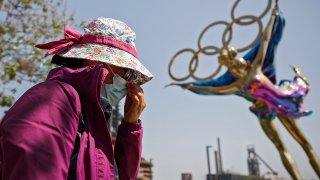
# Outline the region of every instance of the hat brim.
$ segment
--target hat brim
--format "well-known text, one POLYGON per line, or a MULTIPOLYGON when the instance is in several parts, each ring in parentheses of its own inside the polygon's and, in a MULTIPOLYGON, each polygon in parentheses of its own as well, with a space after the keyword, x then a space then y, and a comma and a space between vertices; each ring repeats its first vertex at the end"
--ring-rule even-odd
POLYGON ((76 58, 89 60, 102 62, 107 64, 111 64, 119 67, 131 69, 135 71, 136 78, 130 81, 134 81, 136 84, 141 85, 151 80, 153 76, 146 67, 142 65, 140 61, 135 57, 129 53, 114 47, 98 44, 80 44, 73 46, 67 50, 58 54, 59 55, 66 58, 76 58))

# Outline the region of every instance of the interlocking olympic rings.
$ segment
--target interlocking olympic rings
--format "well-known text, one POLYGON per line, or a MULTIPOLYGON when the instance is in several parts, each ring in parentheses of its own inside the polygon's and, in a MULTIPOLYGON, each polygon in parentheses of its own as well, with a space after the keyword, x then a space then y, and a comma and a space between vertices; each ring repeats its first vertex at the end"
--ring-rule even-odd
MULTIPOLYGON (((188 79, 188 78, 192 78, 199 81, 212 79, 214 77, 220 72, 222 66, 220 64, 217 68, 211 75, 202 78, 195 75, 199 64, 199 54, 203 54, 209 56, 217 55, 225 48, 229 47, 233 37, 233 29, 234 25, 245 26, 251 25, 257 22, 259 31, 257 35, 253 41, 246 46, 237 49, 238 52, 243 52, 251 48, 258 40, 261 36, 263 32, 263 27, 262 18, 271 10, 272 0, 267 0, 268 2, 267 6, 264 10, 259 16, 249 15, 244 15, 236 18, 235 11, 237 7, 241 0, 236 0, 236 1, 231 10, 231 18, 233 22, 229 23, 225 21, 220 21, 214 22, 205 27, 201 33, 198 39, 198 51, 190 48, 183 49, 179 51, 171 58, 168 69, 169 75, 173 80, 178 81, 184 81, 188 79), (173 63, 179 55, 183 53, 193 53, 192 57, 189 63, 189 74, 185 76, 180 78, 176 77, 172 74, 172 69, 173 63), (218 25, 222 25, 227 26, 223 33, 222 40, 222 47, 218 47, 214 45, 210 45, 203 47, 202 42, 203 37, 208 30, 218 25)), ((276 7, 278 3, 278 0, 276 0, 276 7)))

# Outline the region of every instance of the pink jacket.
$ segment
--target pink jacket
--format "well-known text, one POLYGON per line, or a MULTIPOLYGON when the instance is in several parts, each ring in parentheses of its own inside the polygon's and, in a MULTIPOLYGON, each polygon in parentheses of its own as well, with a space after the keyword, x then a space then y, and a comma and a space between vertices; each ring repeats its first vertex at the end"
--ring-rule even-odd
POLYGON ((100 65, 74 69, 63 67, 54 69, 50 72, 46 81, 35 86, 28 90, 14 105, 7 113, 1 123, 0 128, 0 180, 60 180, 67 179, 70 162, 70 158, 72 154, 77 133, 79 120, 81 113, 81 108, 83 108, 85 113, 87 124, 87 128, 83 133, 80 140, 80 148, 77 163, 77 170, 76 174, 78 180, 94 180, 98 179, 109 180, 115 179, 114 174, 114 158, 117 163, 120 180, 124 180, 135 179, 138 173, 141 157, 143 128, 142 130, 141 123, 136 124, 130 124, 123 122, 119 127, 114 153, 113 150, 111 140, 105 118, 100 103, 100 88, 108 72, 100 65))

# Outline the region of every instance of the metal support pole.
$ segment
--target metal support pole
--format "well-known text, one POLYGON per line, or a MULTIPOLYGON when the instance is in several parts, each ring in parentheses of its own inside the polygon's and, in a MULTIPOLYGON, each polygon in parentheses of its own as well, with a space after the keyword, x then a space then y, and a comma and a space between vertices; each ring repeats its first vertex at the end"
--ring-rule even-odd
POLYGON ((220 169, 219 165, 219 161, 218 152, 216 151, 214 151, 215 158, 216 168, 216 179, 219 180, 220 171, 218 170, 220 169))
POLYGON ((218 145, 218 154, 219 160, 218 158, 219 162, 218 160, 219 164, 219 174, 223 174, 222 158, 221 154, 220 139, 220 138, 217 139, 218 145))
POLYGON ((213 147, 209 145, 207 147, 206 145, 207 156, 208 170, 208 174, 210 177, 211 173, 210 163, 209 152, 209 148, 213 147))

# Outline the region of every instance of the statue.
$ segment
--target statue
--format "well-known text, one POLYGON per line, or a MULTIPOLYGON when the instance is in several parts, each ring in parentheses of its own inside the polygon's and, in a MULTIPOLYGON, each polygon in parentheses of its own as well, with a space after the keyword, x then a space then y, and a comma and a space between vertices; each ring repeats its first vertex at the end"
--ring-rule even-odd
POLYGON ((294 80, 283 80, 276 86, 276 80, 274 64, 274 57, 276 48, 282 36, 285 22, 282 14, 279 10, 277 0, 268 24, 264 30, 257 36, 258 38, 250 46, 238 50, 229 46, 231 39, 233 24, 249 25, 257 21, 261 30, 262 25, 261 19, 269 9, 273 0, 270 0, 267 8, 263 14, 259 17, 249 16, 245 16, 238 18, 234 18, 234 9, 241 0, 237 0, 232 10, 232 16, 233 22, 229 24, 223 21, 210 24, 201 34, 198 42, 199 48, 198 52, 192 49, 184 49, 178 52, 171 60, 169 66, 169 74, 171 78, 177 81, 183 81, 191 77, 198 81, 183 83, 172 83, 167 86, 175 85, 202 95, 215 95, 234 94, 242 97, 253 103, 249 110, 256 115, 264 132, 276 147, 279 152, 283 164, 293 179, 302 179, 300 175, 297 167, 292 157, 288 152, 282 139, 276 127, 274 120, 277 117, 293 137, 301 146, 307 155, 311 165, 320 179, 320 162, 312 147, 295 122, 298 118, 310 115, 312 111, 303 108, 302 103, 309 90, 309 84, 298 67, 292 67, 295 74, 294 80), (199 78, 194 75, 199 61, 198 54, 203 53, 209 55, 218 54, 219 67, 213 74, 206 78, 199 78), (227 26, 223 39, 223 47, 220 49, 214 46, 208 46, 204 48, 200 46, 203 35, 209 28, 218 24, 223 24, 227 26), (182 78, 175 78, 171 72, 172 65, 177 56, 184 52, 192 52, 194 54, 189 67, 190 74, 182 78), (228 71, 218 78, 213 78, 220 70, 222 66, 227 67, 228 71), (237 58, 238 51, 244 51, 252 46, 250 51, 242 58, 237 58), (225 40, 228 32, 231 34, 227 40, 225 40), (216 52, 209 52, 210 49, 216 50, 216 52), (246 19, 252 21, 243 21, 246 19))

